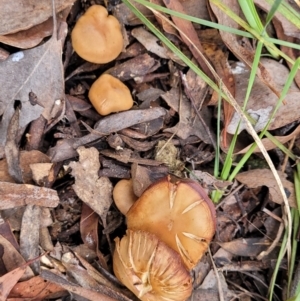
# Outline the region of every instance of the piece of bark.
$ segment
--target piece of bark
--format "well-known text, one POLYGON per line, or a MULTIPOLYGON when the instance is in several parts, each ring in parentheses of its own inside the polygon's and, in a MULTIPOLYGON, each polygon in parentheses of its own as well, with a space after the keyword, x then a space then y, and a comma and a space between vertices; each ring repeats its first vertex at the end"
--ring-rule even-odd
POLYGON ((35 186, 27 184, 16 184, 4 182, 0 182, 0 196, 1 194, 0 210, 12 208, 19 206, 23 206, 29 204, 48 207, 56 207, 59 203, 59 199, 56 191, 51 189, 40 187, 35 186))

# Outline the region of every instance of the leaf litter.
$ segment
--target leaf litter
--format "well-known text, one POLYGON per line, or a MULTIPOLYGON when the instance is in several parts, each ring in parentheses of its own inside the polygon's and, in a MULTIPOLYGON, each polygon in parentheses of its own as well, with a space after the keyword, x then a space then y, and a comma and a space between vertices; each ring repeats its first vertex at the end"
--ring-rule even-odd
MULTIPOLYGON (((122 236, 126 228, 125 217, 116 209, 111 192, 119 179, 133 179, 133 192, 139 197, 149 185, 170 173, 199 180, 209 193, 219 188, 224 191, 224 197, 218 205, 218 230, 211 248, 219 272, 215 273, 209 257, 205 255, 193 273, 195 289, 190 299, 229 300, 243 294, 255 296, 266 295, 277 254, 283 229, 282 199, 272 173, 263 166, 258 169, 248 162, 232 183, 212 177, 216 143, 215 108, 219 97, 195 73, 190 70, 132 15, 122 3, 109 7, 122 23, 125 46, 117 60, 107 65, 98 65, 85 62, 72 52, 69 36, 65 30, 67 23, 59 20, 57 25, 64 34, 58 40, 55 33, 49 40, 45 39, 51 32, 50 6, 38 17, 34 11, 26 13, 23 8, 30 9, 31 2, 23 0, 26 4, 2 29, 6 27, 2 42, 10 40, 23 50, 17 51, 9 46, 3 46, 10 54, 0 65, 0 81, 2 89, 0 96, 0 166, 1 216, 4 222, 0 226, 0 244, 4 248, 3 263, 0 270, 6 289, 4 293, 6 299, 31 298, 38 300, 54 297, 59 298, 71 293, 77 298, 86 298, 90 300, 136 300, 135 296, 118 283, 112 273, 113 238, 122 236), (93 81, 103 73, 109 73, 123 81, 131 90, 136 105, 130 110, 103 117, 95 112, 86 95, 93 81), (14 277, 9 274, 26 262, 30 263, 22 277, 22 267, 14 277), (29 261, 41 254, 41 249, 50 253, 34 263, 29 261)), ((255 51, 255 44, 223 31, 210 30, 172 16, 175 27, 152 11, 142 8, 143 12, 180 48, 213 79, 203 57, 207 58, 237 102, 242 105, 255 51)), ((275 105, 289 72, 284 63, 265 58, 260 61, 258 72, 246 111, 256 122, 255 128, 258 133, 266 123, 275 105)), ((282 144, 295 140, 293 151, 298 152, 299 118, 297 112, 299 89, 298 73, 286 98, 285 104, 281 106, 269 129, 282 144)), ((210 0, 208 9, 203 1, 188 0, 183 2, 163 1, 167 7, 210 20, 216 17, 221 24, 237 28, 210 0)), ((296 200, 292 175, 292 162, 283 163, 283 156, 271 140, 264 138, 262 142, 268 151, 273 149, 281 166, 286 166, 286 173, 279 172, 290 206, 295 208, 296 200)), ((222 148, 224 152, 239 121, 231 106, 223 102, 223 123, 222 148)), ((295 42, 299 38, 297 28, 282 16, 276 15, 273 24, 278 37, 295 42)), ((56 0, 57 12, 67 8, 69 31, 79 17, 91 3, 77 3, 69 8, 73 1, 65 1, 62 7, 56 0)), ((246 151, 253 142, 241 124, 236 156, 246 151)), ((238 1, 222 1, 239 14, 238 1)), ((256 1, 261 10, 269 10, 266 1, 256 1)), ((258 148, 252 159, 259 165, 260 157, 258 148)), ((286 49, 292 59, 297 58, 297 52, 286 49)), ((284 271, 286 263, 285 258, 279 267, 284 271)), ((164 5, 162 1, 154 0, 150 2, 164 5)))

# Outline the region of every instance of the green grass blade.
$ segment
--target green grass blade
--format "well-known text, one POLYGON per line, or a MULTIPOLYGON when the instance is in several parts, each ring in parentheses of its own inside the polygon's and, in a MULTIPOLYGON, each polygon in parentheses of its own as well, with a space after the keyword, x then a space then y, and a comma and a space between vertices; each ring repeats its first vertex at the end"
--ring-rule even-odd
MULTIPOLYGON (((197 24, 203 25, 208 27, 218 29, 218 30, 227 32, 241 36, 250 38, 254 38, 254 36, 250 33, 246 31, 233 28, 220 24, 205 20, 185 14, 178 12, 172 10, 167 8, 150 2, 145 0, 134 0, 134 1, 147 7, 155 9, 155 10, 187 20, 197 24)), ((293 43, 280 40, 273 38, 268 37, 264 37, 264 38, 267 42, 279 45, 281 45, 300 50, 300 45, 293 43)))
POLYGON ((264 27, 257 13, 253 0, 238 0, 240 6, 246 19, 250 26, 254 29, 260 34, 264 31, 264 27))
POLYGON ((220 143, 221 131, 220 127, 221 119, 221 107, 222 103, 221 92, 220 94, 221 89, 219 89, 218 105, 217 118, 217 130, 216 147, 215 154, 216 152, 215 158, 214 171, 214 175, 217 179, 219 176, 219 172, 220 154, 220 143))
MULTIPOLYGON (((142 21, 153 34, 175 54, 189 67, 198 75, 212 88, 216 91, 218 91, 219 87, 195 64, 184 54, 168 39, 161 33, 161 31, 156 28, 141 12, 134 6, 130 0, 122 0, 125 5, 142 21)), ((228 99, 228 98, 222 91, 222 98, 228 99)))
POLYGON ((269 23, 270 23, 274 16, 276 12, 279 8, 280 4, 281 4, 282 0, 275 0, 270 9, 266 18, 266 22, 265 27, 266 28, 269 23))
POLYGON ((266 47, 276 54, 280 56, 290 63, 293 64, 295 63, 294 60, 277 48, 274 44, 270 42, 270 38, 266 38, 259 33, 254 29, 246 22, 237 15, 226 5, 221 1, 219 0, 210 0, 210 2, 214 4, 226 14, 233 20, 254 36, 257 40, 261 41, 264 45, 266 47))
POLYGON ((284 232, 284 235, 282 241, 281 246, 274 269, 270 282, 269 287, 269 300, 272 301, 273 299, 274 288, 275 286, 276 280, 281 262, 284 256, 284 253, 285 247, 288 241, 287 239, 288 235, 288 229, 286 228, 284 232))
MULTIPOLYGON (((298 28, 300 29, 300 14, 295 10, 294 10, 288 2, 289 1, 282 1, 281 4, 278 9, 278 12, 282 15, 293 24, 298 28)), ((274 2, 274 0, 265 0, 266 2, 272 6, 274 2)))
MULTIPOLYGON (((292 68, 285 85, 282 90, 278 101, 275 108, 272 113, 266 125, 262 131, 261 132, 259 136, 261 138, 264 136, 270 124, 277 112, 287 94, 288 91, 291 85, 298 70, 300 63, 300 58, 298 58, 292 68)), ((256 146, 256 142, 255 144, 254 142, 247 152, 242 158, 239 163, 235 168, 228 179, 231 182, 238 173, 242 167, 249 158, 253 152, 256 146)))

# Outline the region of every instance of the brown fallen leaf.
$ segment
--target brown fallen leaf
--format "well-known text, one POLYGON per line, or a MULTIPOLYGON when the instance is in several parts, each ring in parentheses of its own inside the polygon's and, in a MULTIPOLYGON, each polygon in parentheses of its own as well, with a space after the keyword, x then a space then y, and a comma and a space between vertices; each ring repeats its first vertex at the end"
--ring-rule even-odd
POLYGON ((98 233, 99 217, 89 206, 84 203, 83 203, 82 207, 80 225, 80 231, 81 237, 85 245, 90 249, 94 251, 97 255, 102 267, 108 270, 107 264, 103 255, 100 251, 99 248, 99 237, 98 233))
MULTIPOLYGON (((52 16, 52 2, 47 0, 42 0, 37 2, 33 0, 17 0, 12 2, 8 0, 1 0, 0 3, 1 10, 0 11, 0 35, 4 35, 9 34, 23 30, 27 29, 33 26, 41 23, 45 21, 52 16)), ((55 3, 56 12, 60 12, 67 7, 73 4, 74 0, 56 0, 55 3)))
POLYGON ((221 272, 218 272, 218 279, 217 279, 216 275, 214 270, 211 269, 203 281, 203 282, 200 286, 200 287, 193 291, 193 292, 191 296, 188 300, 189 301, 199 301, 204 300, 217 301, 222 300, 220 297, 220 289, 222 289, 222 294, 224 298, 224 300, 230 300, 235 297, 233 296, 235 295, 234 291, 230 290, 228 287, 227 282, 226 284, 225 274, 221 272), (220 283, 218 280, 219 279, 220 283))
POLYGON ((23 275, 26 269, 26 265, 24 265, 8 273, 1 277, 0 278, 0 288, 1 286, 0 295, 0 301, 6 301, 9 294, 14 285, 16 284, 23 275))
POLYGON ((5 35, 0 35, 0 42, 4 43, 5 44, 23 49, 25 49, 32 48, 36 46, 42 41, 44 37, 50 36, 52 33, 53 25, 52 21, 52 17, 42 23, 32 27, 26 30, 11 34, 5 35))
POLYGON ((0 226, 0 235, 8 241, 9 241, 12 246, 18 251, 19 251, 19 246, 15 236, 14 235, 11 227, 9 222, 5 219, 4 219, 2 214, 1 213, 2 218, 0 226))
POLYGON ((81 287, 72 283, 67 280, 61 275, 58 273, 53 272, 55 271, 44 270, 44 268, 41 272, 41 277, 42 277, 47 280, 58 285, 72 293, 88 299, 88 300, 95 301, 124 301, 124 299, 116 299, 112 297, 106 295, 101 292, 81 287))
POLYGON ((100 168, 99 153, 96 148, 93 147, 88 149, 84 147, 79 147, 77 151, 79 155, 79 162, 72 162, 67 166, 73 168, 71 173, 75 179, 75 183, 73 186, 74 190, 80 199, 96 212, 100 217, 103 223, 104 229, 107 226, 106 221, 107 212, 109 211, 110 206, 113 202, 112 197, 112 191, 113 187, 109 179, 105 177, 98 178, 98 172, 100 168))
POLYGON ((9 175, 13 178, 14 182, 19 183, 23 183, 22 171, 21 170, 19 156, 19 142, 17 138, 18 134, 19 124, 20 111, 20 107, 17 107, 8 125, 5 147, 5 155, 7 163, 9 175))
MULTIPOLYGON (((293 132, 288 135, 284 136, 274 136, 280 143, 284 144, 288 142, 295 137, 296 137, 299 135, 300 131, 300 124, 293 132)), ((271 150, 277 147, 269 138, 263 138, 261 141, 267 151, 271 150)), ((252 144, 235 153, 236 154, 243 154, 247 152, 249 148, 253 145, 252 144)), ((257 146, 253 151, 255 153, 261 152, 260 151, 260 150, 257 146)))
MULTIPOLYGON (((175 24, 185 35, 179 33, 182 39, 189 48, 194 57, 197 61, 204 73, 214 81, 214 78, 204 59, 199 53, 200 51, 204 57, 205 55, 204 50, 200 41, 197 35, 197 33, 191 22, 187 20, 173 16, 171 16, 175 24), (188 38, 187 40, 186 35, 188 38)), ((181 3, 177 0, 164 0, 166 7, 177 12, 185 13, 184 9, 181 3)))
POLYGON ((59 198, 57 194, 57 191, 50 189, 27 184, 16 184, 4 182, 0 182, 0 192, 1 196, 0 209, 1 210, 12 208, 19 206, 23 206, 28 204, 32 204, 40 206, 51 207, 56 207, 59 203, 59 198))
POLYGON ((98 122, 96 124, 92 133, 76 140, 73 144, 73 148, 75 149, 79 146, 84 144, 89 143, 102 137, 129 127, 131 127, 134 125, 153 120, 165 116, 166 110, 160 107, 156 107, 143 110, 131 110, 115 114, 110 115, 103 118, 98 122))
MULTIPOLYGON (((5 270, 1 269, 1 272, 5 274, 6 272, 11 271, 26 263, 26 262, 17 249, 6 239, 1 235, 0 236, 0 245, 1 245, 3 249, 3 253, 1 254, 2 258, 2 262, 4 266, 5 270)), ((25 270, 25 272, 22 277, 21 275, 21 280, 25 280, 30 278, 34 276, 33 272, 29 266, 27 266, 25 270)))
POLYGON ((59 286, 46 280, 39 276, 35 276, 30 279, 29 280, 17 283, 15 285, 9 293, 8 300, 15 298, 21 299, 30 298, 36 301, 41 301, 51 297, 53 294, 57 297, 61 297, 67 294, 67 291, 59 286))
MULTIPOLYGON (((272 171, 268 169, 256 169, 254 170, 250 170, 246 172, 241 173, 236 176, 236 180, 244 184, 250 188, 255 188, 263 186, 267 186, 269 189, 270 199, 274 202, 278 204, 283 204, 282 197, 272 171)), ((277 171, 280 177, 286 192, 290 206, 296 208, 296 202, 295 189, 293 183, 287 180, 286 181, 286 176, 283 172, 277 171)))
POLYGON ((123 82, 128 80, 133 79, 144 76, 148 74, 153 72, 161 66, 161 63, 157 60, 152 57, 147 53, 145 53, 133 58, 128 60, 123 63, 117 65, 105 71, 105 73, 107 73, 119 79, 123 82))
POLYGON ((139 141, 128 137, 124 135, 119 135, 123 142, 136 151, 142 151, 142 152, 150 150, 157 144, 157 140, 151 141, 139 141))
MULTIPOLYGON (((50 36, 53 32, 53 20, 52 16, 45 21, 39 24, 35 25, 30 28, 26 30, 22 30, 12 34, 0 35, 0 42, 11 46, 23 49, 27 49, 32 48, 36 46, 46 37, 50 36)), ((69 8, 68 8, 58 14, 57 15, 57 20, 64 20, 65 22, 69 11, 69 8)))
POLYGON ((155 160, 142 158, 140 157, 132 156, 133 152, 133 151, 128 149, 124 149, 121 151, 114 151, 107 149, 105 150, 100 151, 101 154, 110 158, 113 158, 119 161, 127 164, 128 163, 134 163, 152 166, 158 166, 162 164, 162 163, 155 160))
POLYGON ((270 241, 267 240, 263 238, 241 238, 228 242, 223 242, 225 243, 220 242, 218 243, 222 248, 236 256, 239 256, 254 257, 261 253, 262 251, 266 250, 269 245, 270 245, 270 241))
MULTIPOLYGON (((50 158, 48 156, 37 150, 34 150, 30 151, 24 151, 20 152, 20 165, 22 173, 22 176, 24 180, 24 183, 29 184, 33 184, 32 177, 32 173, 30 168, 30 164, 39 163, 48 163, 50 162, 50 158)), ((14 182, 13 178, 9 175, 8 170, 7 162, 6 159, 4 159, 0 161, 0 181, 14 183, 14 182)))
MULTIPOLYGON (((39 239, 40 223, 41 207, 33 205, 27 205, 23 215, 22 220, 20 238, 20 252, 23 257, 26 261, 30 260, 39 256, 39 239)), ((35 274, 38 274, 40 269, 40 261, 33 261, 30 265, 35 274)))
MULTIPOLYGON (((242 42, 237 35, 221 30, 220 34, 225 44, 238 59, 251 69, 254 59, 255 49, 253 49, 251 44, 246 38, 242 42)), ((272 79, 271 73, 259 62, 257 71, 257 75, 266 87, 267 86, 278 98, 281 90, 277 88, 272 79)), ((217 18, 219 24, 225 25, 232 28, 239 29, 239 25, 225 13, 216 5, 211 1, 208 2, 213 12, 217 18)), ((241 14, 241 10, 237 0, 223 0, 222 5, 229 7, 233 12, 239 16, 241 14)), ((239 91, 238 87, 236 87, 236 91, 239 91)))
POLYGON ((61 59, 62 53, 62 46, 61 41, 52 36, 52 38, 41 46, 28 50, 18 52, 14 54, 10 55, 8 59, 0 64, 0 84, 1 88, 0 101, 0 112, 3 112, 0 124, 0 147, 5 145, 7 128, 14 111, 14 104, 15 100, 20 100, 22 107, 22 113, 20 116, 20 132, 24 131, 26 127, 31 121, 37 119, 42 113, 47 120, 54 117, 50 114, 63 104, 64 96, 64 87, 63 68, 61 59), (39 104, 34 106, 29 102, 29 93, 35 93, 39 104))
MULTIPOLYGON (((123 24, 132 26, 136 25, 140 25, 143 24, 141 20, 123 3, 121 3, 113 7, 113 12, 115 17, 123 24)), ((135 6, 148 18, 153 21, 155 19, 153 13, 144 5, 135 2, 135 6)))
MULTIPOLYGON (((249 99, 247 103, 246 111, 249 116, 251 116, 256 123, 254 125, 254 129, 258 132, 262 130, 267 123, 277 103, 278 99, 276 95, 262 82, 260 78, 256 77, 249 99)), ((278 110, 268 129, 270 130, 282 127, 300 118, 300 104, 298 100, 300 96, 300 90, 293 81, 285 98, 286 102, 285 105, 281 105, 278 110)), ((267 71, 271 74, 271 78, 273 83, 277 89, 282 90, 285 84, 289 74, 288 68, 275 60, 263 58, 261 59, 261 63, 267 71)), ((242 108, 248 83, 250 71, 243 63, 239 62, 232 65, 232 71, 235 77, 236 85, 236 101, 242 108)), ((227 129, 227 133, 234 134, 240 119, 237 113, 234 113, 233 117, 227 129)), ((239 131, 246 129, 245 123, 242 121, 239 128, 239 131)))
MULTIPOLYGON (((272 22, 274 22, 276 20, 280 22, 283 28, 284 34, 290 37, 298 38, 300 38, 300 35, 299 28, 294 24, 285 16, 278 11, 276 11, 276 12, 273 18, 272 17, 272 22)), ((263 0, 254 0, 255 5, 267 12, 269 12, 271 7, 271 4, 267 2, 269 1, 263 0)))
POLYGON ((159 39, 142 27, 135 27, 131 32, 132 36, 134 36, 148 51, 157 55, 161 58, 169 59, 167 58, 169 58, 167 49, 163 47, 158 44, 159 39))
POLYGON ((162 178, 167 176, 168 174, 168 167, 166 166, 161 166, 153 168, 150 166, 142 166, 134 162, 131 166, 131 172, 133 183, 133 190, 135 195, 139 197, 140 197, 145 190, 152 184, 162 178))
MULTIPOLYGON (((206 30, 200 31, 200 37, 205 53, 211 62, 215 70, 224 84, 233 97, 235 97, 235 79, 232 73, 228 60, 228 51, 224 52, 224 45, 221 39, 221 37, 218 31, 214 29, 208 29, 206 30)), ((228 125, 230 122, 234 112, 234 108, 228 102, 223 99, 222 106, 223 104, 224 124, 224 133, 222 142, 224 145, 224 147, 227 147, 226 132, 228 125)))
MULTIPOLYGON (((190 136, 194 135, 198 137, 207 144, 211 144, 211 140, 207 133, 205 128, 199 119, 190 101, 183 94, 181 100, 180 98, 179 89, 173 87, 171 90, 165 93, 161 96, 173 110, 179 113, 179 122, 173 127, 164 129, 164 132, 173 133, 177 135, 180 139, 186 139, 190 136)), ((207 108, 203 108, 200 114, 206 123, 209 124, 210 117, 210 113, 207 108)), ((195 105, 198 106, 198 104, 195 105)))

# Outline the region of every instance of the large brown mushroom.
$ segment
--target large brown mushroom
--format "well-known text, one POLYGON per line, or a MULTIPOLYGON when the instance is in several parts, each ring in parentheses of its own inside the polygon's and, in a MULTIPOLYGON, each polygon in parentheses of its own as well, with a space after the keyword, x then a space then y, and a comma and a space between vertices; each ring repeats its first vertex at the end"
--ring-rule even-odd
POLYGON ((127 221, 128 229, 135 230, 140 230, 152 233, 174 250, 180 254, 186 267, 190 269, 194 267, 206 251, 211 240, 214 235, 216 227, 216 215, 214 206, 212 202, 208 197, 201 185, 194 181, 190 180, 183 180, 172 183, 169 177, 163 179, 149 187, 134 204, 127 213, 127 221))
POLYGON ((103 115, 107 115, 114 112, 124 111, 130 109, 133 105, 133 100, 130 91, 127 86, 118 79, 108 74, 103 74, 93 83, 90 89, 88 96, 92 104, 99 114, 103 115))
POLYGON ((114 253, 113 262, 114 273, 121 282, 134 293, 137 297, 143 301, 184 301, 190 296, 192 289, 192 283, 190 275, 184 266, 178 253, 177 253, 162 242, 153 234, 147 232, 127 230, 127 235, 120 240, 116 238, 116 248, 114 253))
POLYGON ((113 16, 108 14, 106 8, 100 5, 93 5, 79 18, 71 34, 72 44, 74 49, 80 57, 92 63, 101 64, 107 63, 115 59, 121 52, 123 48, 123 38, 119 21, 113 16))

